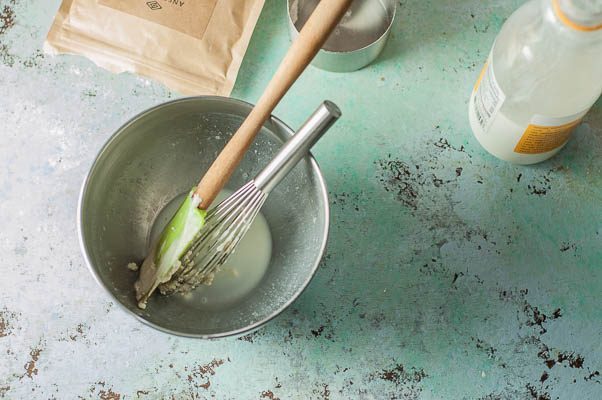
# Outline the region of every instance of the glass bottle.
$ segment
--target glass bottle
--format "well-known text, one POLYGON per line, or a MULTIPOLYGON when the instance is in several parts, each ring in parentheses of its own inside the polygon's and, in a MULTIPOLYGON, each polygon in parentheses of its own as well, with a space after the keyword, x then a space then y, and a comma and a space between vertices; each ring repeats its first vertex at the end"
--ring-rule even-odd
POLYGON ((517 164, 531 164, 543 161, 554 155, 565 145, 574 129, 602 93, 602 0, 531 0, 513 13, 503 26, 494 43, 487 61, 478 79, 471 96, 469 106, 469 119, 474 135, 484 148, 498 158, 517 164))

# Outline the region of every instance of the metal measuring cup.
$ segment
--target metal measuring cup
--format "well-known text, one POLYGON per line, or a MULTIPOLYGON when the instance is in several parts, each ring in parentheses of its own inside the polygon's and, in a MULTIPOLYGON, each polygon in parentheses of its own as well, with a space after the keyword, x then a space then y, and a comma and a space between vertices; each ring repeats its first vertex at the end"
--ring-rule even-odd
MULTIPOLYGON (((337 72, 351 72, 362 68, 374 61, 382 51, 388 39, 395 18, 397 1, 392 0, 354 0, 346 14, 312 62, 312 65, 325 70, 337 72)), ((307 19, 320 0, 288 0, 287 5, 289 25, 291 36, 294 40, 305 23, 307 19)))

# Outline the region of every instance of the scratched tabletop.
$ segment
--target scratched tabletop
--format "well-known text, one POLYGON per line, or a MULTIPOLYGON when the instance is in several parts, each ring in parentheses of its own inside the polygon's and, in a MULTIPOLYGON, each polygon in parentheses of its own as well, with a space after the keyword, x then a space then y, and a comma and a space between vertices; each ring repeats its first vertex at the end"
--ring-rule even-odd
MULTIPOLYGON (((45 56, 40 49, 60 0, 0 0, 0 349, 0 399, 419 399, 601 399, 602 391, 602 102, 598 102, 559 155, 533 167, 514 166, 491 157, 472 136, 467 117, 467 102, 475 80, 502 23, 523 1, 437 0, 400 0, 398 17, 386 49, 376 63, 356 73, 337 74, 309 68, 274 113, 296 129, 324 98, 337 102, 345 115, 313 151, 327 179, 332 210, 331 238, 322 265, 308 289, 286 312, 258 331, 245 337, 206 341, 169 336, 142 325, 119 308, 91 278, 79 249, 76 230, 76 204, 80 185, 99 148, 122 123, 145 108, 181 96, 152 81, 129 74, 112 75, 79 56, 45 56)), ((289 46, 284 0, 267 0, 231 96, 255 102, 289 46)))

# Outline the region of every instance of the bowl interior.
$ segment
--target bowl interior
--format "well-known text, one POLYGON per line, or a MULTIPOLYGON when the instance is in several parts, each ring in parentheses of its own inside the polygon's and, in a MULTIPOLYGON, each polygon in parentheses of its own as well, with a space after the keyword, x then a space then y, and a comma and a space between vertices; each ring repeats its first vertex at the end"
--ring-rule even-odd
MULTIPOLYGON (((160 211, 175 198, 189 190, 206 170, 251 109, 249 104, 226 98, 200 97, 177 100, 154 108, 138 116, 118 130, 105 146, 96 160, 84 185, 80 202, 80 225, 82 246, 89 264, 97 279, 125 308, 148 324, 167 332, 188 336, 211 337, 242 333, 260 325, 279 313, 299 295, 313 275, 323 252, 328 228, 328 212, 327 195, 319 169, 311 157, 306 157, 270 195, 262 210, 272 234, 272 256, 267 271, 257 286, 243 298, 231 303, 210 307, 178 295, 167 297, 154 294, 145 311, 137 308, 133 288, 137 275, 125 266, 131 261, 141 262, 147 253, 151 228, 160 211)), ((292 132, 278 120, 273 119, 267 122, 228 185, 233 190, 250 180, 275 154, 292 132)))

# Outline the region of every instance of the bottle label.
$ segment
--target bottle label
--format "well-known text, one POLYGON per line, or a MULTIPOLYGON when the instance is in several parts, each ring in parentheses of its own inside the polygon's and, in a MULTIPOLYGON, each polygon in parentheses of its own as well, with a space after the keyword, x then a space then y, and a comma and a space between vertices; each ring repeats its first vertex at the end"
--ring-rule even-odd
POLYGON ((515 147, 513 152, 524 154, 535 154, 546 153, 564 145, 569 139, 575 127, 579 125, 583 117, 588 110, 569 116, 561 118, 554 118, 537 115, 533 116, 530 123, 524 132, 521 138, 515 147))
POLYGON ((505 96, 498 83, 495 77, 491 53, 482 70, 473 90, 473 105, 476 118, 483 131, 487 132, 496 114, 500 109, 505 100, 505 96))

